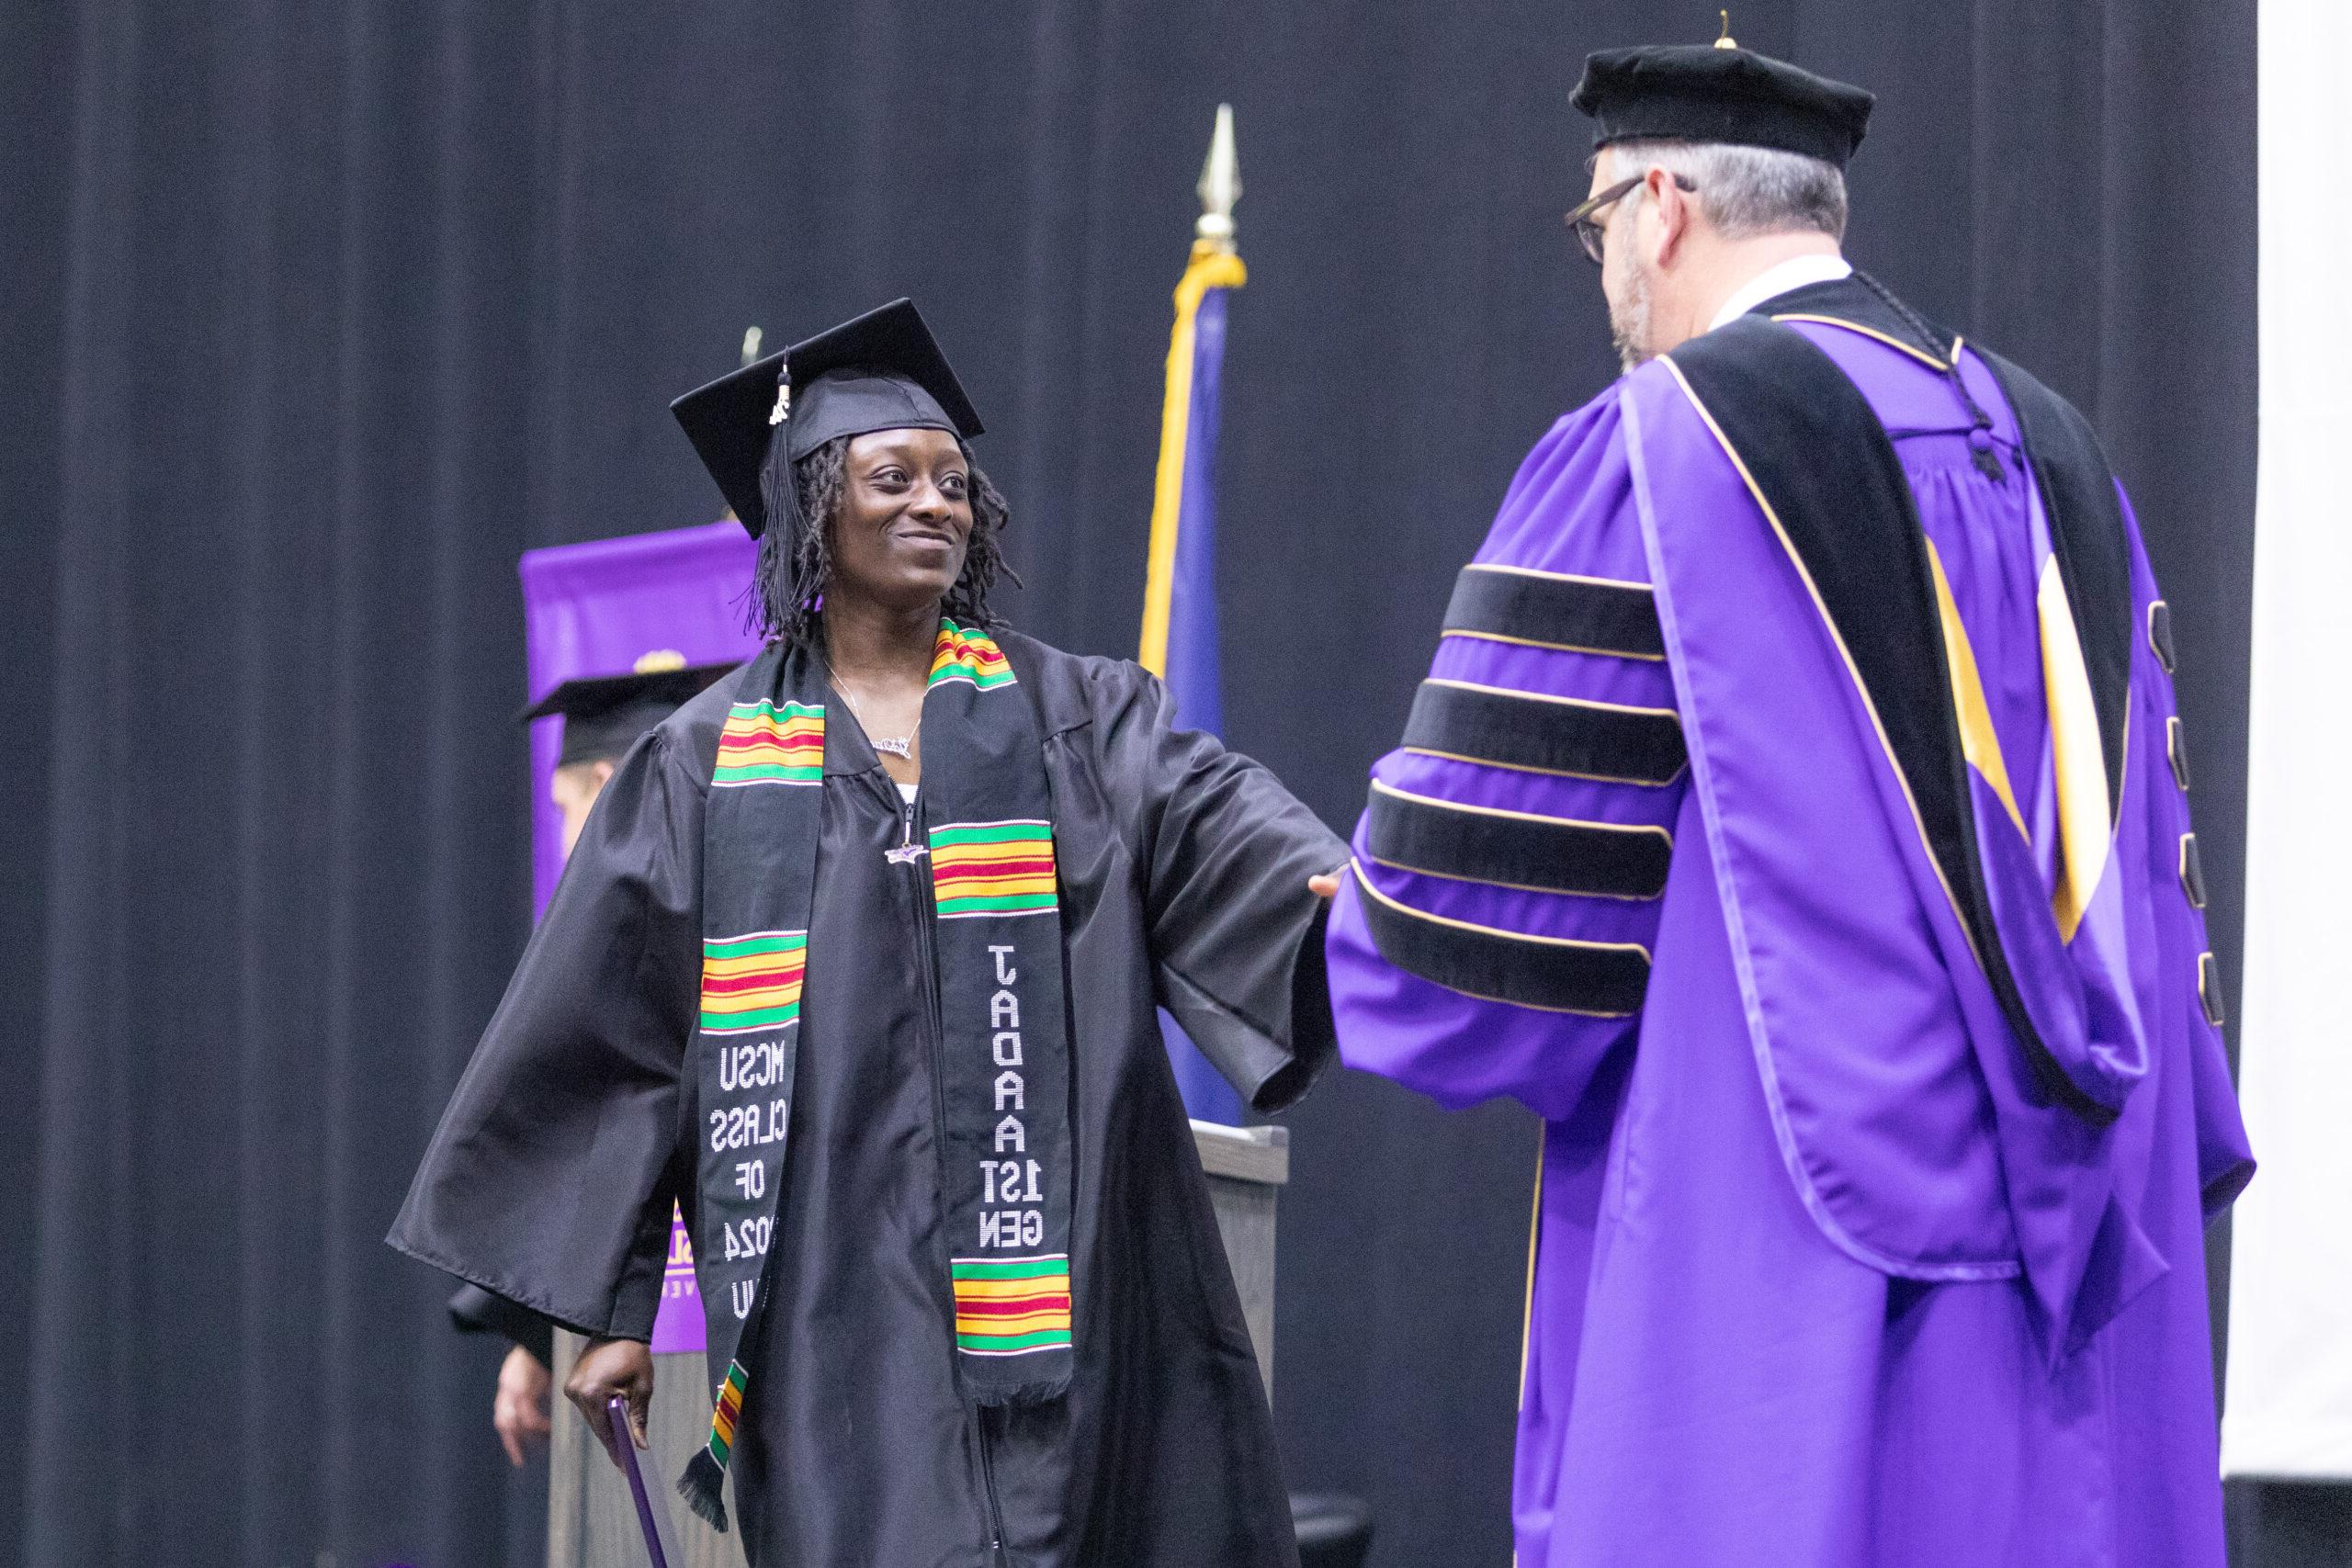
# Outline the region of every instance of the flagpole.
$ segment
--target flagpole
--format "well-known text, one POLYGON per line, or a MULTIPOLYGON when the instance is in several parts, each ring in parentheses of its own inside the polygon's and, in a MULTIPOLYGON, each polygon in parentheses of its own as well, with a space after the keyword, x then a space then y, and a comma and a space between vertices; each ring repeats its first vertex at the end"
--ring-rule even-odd
POLYGON ((1196 238, 1227 254, 1234 254, 1236 227, 1232 212, 1242 192, 1231 105, 1220 103, 1215 121, 1211 146, 1196 189, 1204 209, 1196 224, 1196 238))

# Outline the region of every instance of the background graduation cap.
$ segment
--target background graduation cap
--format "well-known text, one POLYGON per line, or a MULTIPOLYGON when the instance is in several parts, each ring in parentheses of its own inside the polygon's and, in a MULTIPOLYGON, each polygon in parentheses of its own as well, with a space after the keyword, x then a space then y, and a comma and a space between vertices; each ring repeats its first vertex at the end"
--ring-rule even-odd
POLYGON ((1757 146, 1799 153, 1845 167, 1863 138, 1875 97, 1865 91, 1737 46, 1729 35, 1727 16, 1724 35, 1713 45, 1648 46, 1600 51, 1589 55, 1571 103, 1596 121, 1596 148, 1619 141, 1653 138, 1757 146))
POLYGON ((789 466, 831 439, 890 429, 933 428, 967 439, 982 434, 983 426, 922 317, 910 299, 900 299, 748 366, 677 399, 671 407, 702 460, 747 530, 755 539, 775 525, 788 552, 801 525, 789 466))
POLYGON ((524 722, 559 715, 565 720, 557 766, 620 757, 635 740, 735 666, 726 662, 690 666, 676 651, 662 650, 642 655, 630 673, 567 680, 519 716, 524 722))

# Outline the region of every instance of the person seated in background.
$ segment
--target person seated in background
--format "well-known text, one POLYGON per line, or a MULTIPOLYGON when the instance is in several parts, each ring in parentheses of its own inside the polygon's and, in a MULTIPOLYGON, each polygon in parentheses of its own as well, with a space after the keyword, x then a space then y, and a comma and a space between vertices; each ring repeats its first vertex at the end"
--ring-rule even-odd
POLYGON ((981 425, 918 312, 902 299, 682 398, 675 412, 759 548, 755 596, 769 640, 761 655, 660 725, 616 770, 424 1160, 390 1244, 589 1337, 565 1390, 602 1435, 616 1396, 640 1447, 653 1371, 648 1339, 673 1200, 685 1205, 707 1316, 713 1421, 679 1486, 721 1529, 729 1473, 751 1563, 1289 1568, 1296 1551, 1265 1393, 1157 1021, 1163 1003, 1254 1109, 1280 1111, 1306 1089, 1333 1049, 1321 968, 1323 905, 1307 880, 1342 863, 1345 847, 1262 768, 1203 734, 1175 730, 1161 685, 1130 662, 1073 656, 1001 626, 990 604, 1009 511, 967 449, 981 425))
POLYGON ((1597 269, 1627 374, 1553 427, 1525 460, 1453 598, 1398 749, 1379 761, 1330 931, 1330 978, 1345 1059, 1456 1105, 1510 1095, 1544 1118, 1513 1505, 1521 1568, 2072 1564, 2072 1568, 2219 1568, 2224 1559, 2203 1234, 2252 1170, 2223 1052, 2165 607, 2128 507, 2083 416, 2020 368, 1936 325, 1845 262, 1846 181, 1871 96, 1725 41, 1593 54, 1573 101, 1599 124, 1589 195, 1568 216, 1597 269))
MULTIPOLYGON (((561 814, 561 846, 567 858, 583 829, 593 807, 621 758, 638 739, 731 667, 723 663, 690 667, 674 650, 660 650, 639 657, 631 673, 567 680, 520 716, 525 723, 553 716, 563 720, 559 756, 550 778, 549 797, 561 814)), ((470 1282, 458 1289, 447 1305, 458 1331, 496 1334, 514 1342, 502 1362, 494 1389, 492 1425, 512 1464, 522 1467, 531 1444, 548 1436, 553 1329, 545 1318, 470 1282)))

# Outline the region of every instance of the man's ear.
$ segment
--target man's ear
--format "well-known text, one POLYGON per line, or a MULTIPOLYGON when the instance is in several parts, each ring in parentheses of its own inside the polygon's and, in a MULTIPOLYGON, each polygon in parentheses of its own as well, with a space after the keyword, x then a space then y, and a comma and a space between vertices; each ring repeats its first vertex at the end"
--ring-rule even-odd
POLYGON ((1660 231, 1657 265, 1665 267, 1673 264, 1695 218, 1694 209, 1670 172, 1654 164, 1645 173, 1646 193, 1654 205, 1660 231))

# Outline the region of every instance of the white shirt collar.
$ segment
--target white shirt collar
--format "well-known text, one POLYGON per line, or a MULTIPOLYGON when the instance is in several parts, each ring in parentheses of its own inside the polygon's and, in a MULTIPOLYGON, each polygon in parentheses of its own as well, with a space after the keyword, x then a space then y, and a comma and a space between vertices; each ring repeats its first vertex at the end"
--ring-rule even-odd
POLYGON ((1774 297, 1807 286, 1843 279, 1852 275, 1852 266, 1836 254, 1806 254, 1790 258, 1756 276, 1731 295, 1709 324, 1709 331, 1721 327, 1774 297))

